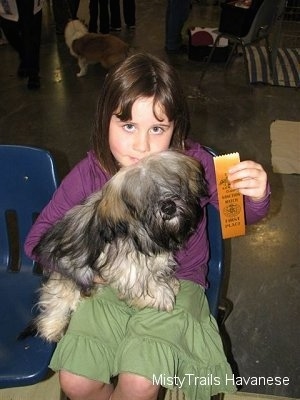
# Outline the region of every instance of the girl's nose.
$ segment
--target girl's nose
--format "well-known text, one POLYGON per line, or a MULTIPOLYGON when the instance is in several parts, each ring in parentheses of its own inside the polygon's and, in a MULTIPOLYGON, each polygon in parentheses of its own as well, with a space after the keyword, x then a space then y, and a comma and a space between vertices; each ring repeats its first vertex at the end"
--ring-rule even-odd
POLYGON ((150 150, 149 138, 147 134, 144 134, 138 133, 134 139, 133 145, 133 149, 138 152, 142 153, 146 152, 150 150))

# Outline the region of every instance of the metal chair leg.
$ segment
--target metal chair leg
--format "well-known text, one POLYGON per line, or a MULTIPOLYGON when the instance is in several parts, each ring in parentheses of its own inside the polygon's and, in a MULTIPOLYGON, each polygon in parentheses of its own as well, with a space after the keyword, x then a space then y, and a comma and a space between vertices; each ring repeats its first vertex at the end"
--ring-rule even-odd
POLYGON ((236 51, 238 44, 239 43, 235 42, 230 52, 226 62, 225 65, 225 69, 227 69, 231 62, 235 51, 236 51))
POLYGON ((242 48, 244 61, 244 65, 246 70, 245 73, 246 71, 246 82, 247 80, 250 86, 251 83, 251 79, 250 72, 248 66, 248 61, 246 51, 245 45, 243 44, 241 44, 242 48))
POLYGON ((199 84, 201 83, 204 78, 205 75, 208 69, 208 67, 211 61, 214 54, 216 48, 222 35, 220 34, 219 34, 216 39, 212 48, 210 52, 207 60, 205 64, 204 68, 200 77, 199 84))
POLYGON ((270 45, 268 37, 266 37, 265 40, 267 53, 268 59, 269 68, 271 77, 273 79, 276 74, 276 66, 277 52, 277 48, 272 48, 270 45))

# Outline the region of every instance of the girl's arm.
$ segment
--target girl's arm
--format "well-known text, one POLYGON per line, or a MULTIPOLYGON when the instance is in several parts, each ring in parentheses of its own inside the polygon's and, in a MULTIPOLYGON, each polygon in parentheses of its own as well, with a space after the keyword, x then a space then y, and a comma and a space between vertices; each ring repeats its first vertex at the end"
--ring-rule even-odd
POLYGON ((77 164, 63 180, 46 207, 42 211, 29 232, 25 242, 25 251, 28 256, 36 261, 36 257, 33 252, 35 247, 44 233, 54 224, 59 220, 73 207, 81 203, 93 192, 101 188, 108 179, 100 168, 92 153, 88 153, 87 157, 77 164))
POLYGON ((36 260, 33 250, 38 243, 43 234, 54 224, 64 216, 67 211, 77 204, 79 204, 83 199, 83 195, 82 186, 76 168, 70 172, 62 182, 54 194, 51 200, 41 212, 28 234, 25 243, 25 251, 28 256, 33 259, 36 260))

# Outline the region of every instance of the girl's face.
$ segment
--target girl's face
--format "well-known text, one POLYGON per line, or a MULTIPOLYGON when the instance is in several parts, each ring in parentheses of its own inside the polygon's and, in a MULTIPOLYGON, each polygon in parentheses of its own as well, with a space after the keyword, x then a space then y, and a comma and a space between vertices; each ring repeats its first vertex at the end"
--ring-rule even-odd
POLYGON ((162 108, 157 104, 155 108, 155 112, 159 120, 153 115, 153 98, 140 97, 134 102, 132 108, 132 119, 127 121, 121 121, 114 113, 111 118, 109 129, 109 143, 112 154, 121 166, 128 166, 133 164, 150 154, 160 152, 168 149, 171 141, 174 127, 174 123, 169 121, 162 108))

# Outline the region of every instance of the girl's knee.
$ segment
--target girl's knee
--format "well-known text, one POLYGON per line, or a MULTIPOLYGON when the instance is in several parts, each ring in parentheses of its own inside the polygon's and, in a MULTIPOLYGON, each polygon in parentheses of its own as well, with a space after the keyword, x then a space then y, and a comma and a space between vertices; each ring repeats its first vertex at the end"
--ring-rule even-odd
POLYGON ((121 373, 118 378, 118 382, 117 389, 126 394, 128 398, 141 399, 141 400, 146 399, 156 399, 160 388, 160 386, 156 385, 150 380, 144 377, 138 375, 127 373, 121 373))
POLYGON ((108 399, 112 391, 109 386, 112 386, 101 382, 92 380, 78 375, 76 375, 67 371, 59 371, 59 378, 62 391, 71 399, 87 399, 91 397, 96 393, 101 393, 101 391, 106 392, 108 397, 103 397, 103 399, 107 398, 108 399))

